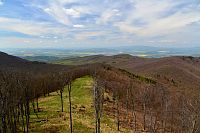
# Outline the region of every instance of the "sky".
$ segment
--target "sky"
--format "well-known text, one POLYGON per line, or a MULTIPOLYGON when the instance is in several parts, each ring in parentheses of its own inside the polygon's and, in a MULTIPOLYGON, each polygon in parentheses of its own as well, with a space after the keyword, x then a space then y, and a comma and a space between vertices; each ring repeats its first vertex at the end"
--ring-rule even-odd
POLYGON ((170 46, 187 47, 196 46, 200 47, 200 0, 0 0, 0 48, 38 48, 46 47, 50 48, 95 47, 105 47, 128 46, 140 45, 151 46, 161 46, 165 47, 170 46))

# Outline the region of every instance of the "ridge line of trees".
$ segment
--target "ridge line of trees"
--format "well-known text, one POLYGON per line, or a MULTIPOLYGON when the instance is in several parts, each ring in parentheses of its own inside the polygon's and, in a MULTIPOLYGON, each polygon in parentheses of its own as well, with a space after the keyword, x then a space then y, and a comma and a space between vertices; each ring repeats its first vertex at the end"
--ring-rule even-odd
POLYGON ((70 132, 73 133, 71 92, 71 85, 72 81, 83 76, 90 75, 94 78, 94 85, 93 89, 94 95, 94 104, 96 124, 95 129, 96 133, 101 133, 101 118, 103 114, 105 99, 104 93, 107 92, 113 94, 113 108, 115 109, 116 125, 118 131, 122 125, 125 118, 126 125, 131 125, 134 131, 146 131, 154 133, 161 131, 164 133, 167 132, 198 133, 200 125, 200 97, 198 94, 193 97, 189 97, 186 93, 172 94, 167 89, 150 79, 132 75, 131 73, 105 65, 99 64, 95 64, 91 65, 78 66, 72 69, 59 69, 55 71, 42 71, 36 72, 29 69, 24 71, 17 68, 4 69, 0 70, 0 132, 4 133, 11 132, 15 133, 21 130, 24 132, 29 132, 30 110, 30 106, 32 105, 36 114, 40 111, 38 101, 39 96, 47 96, 50 92, 60 91, 61 101, 61 111, 63 111, 63 98, 62 94, 65 86, 68 86, 70 118, 70 132), (143 122, 141 128, 139 124, 139 115, 142 116, 143 122), (134 85, 144 83, 145 80, 145 87, 140 87, 134 85), (36 105, 37 109, 35 109, 35 101, 36 105))

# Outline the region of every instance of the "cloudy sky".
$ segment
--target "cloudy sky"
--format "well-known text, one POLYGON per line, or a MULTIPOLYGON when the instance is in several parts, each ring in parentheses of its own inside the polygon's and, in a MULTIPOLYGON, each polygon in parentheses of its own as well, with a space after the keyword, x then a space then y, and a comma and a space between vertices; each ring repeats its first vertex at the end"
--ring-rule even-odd
POLYGON ((13 48, 22 47, 53 47, 57 48, 80 47, 109 47, 120 46, 137 45, 160 46, 200 46, 200 0, 0 0, 0 48, 13 47, 13 48))

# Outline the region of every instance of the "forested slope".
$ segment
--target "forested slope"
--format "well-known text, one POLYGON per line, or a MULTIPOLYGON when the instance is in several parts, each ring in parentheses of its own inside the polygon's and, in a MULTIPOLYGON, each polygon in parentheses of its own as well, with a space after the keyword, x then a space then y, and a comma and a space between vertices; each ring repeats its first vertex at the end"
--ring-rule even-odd
MULTIPOLYGON (((80 77, 88 75, 92 76, 94 80, 93 91, 95 116, 96 122, 96 132, 100 131, 101 115, 104 111, 112 117, 115 117, 118 129, 119 131, 121 126, 127 126, 135 131, 161 132, 165 131, 178 132, 185 131, 194 133, 199 131, 200 103, 198 94, 188 96, 185 92, 176 93, 172 93, 169 88, 153 79, 126 71, 126 70, 113 67, 110 65, 100 63, 73 66, 69 66, 49 64, 38 62, 29 62, 9 55, 3 54, 4 63, 1 63, 0 72, 0 100, 2 101, 0 105, 1 110, 0 115, 1 116, 0 129, 3 132, 17 132, 20 125, 24 132, 29 132, 30 108, 30 104, 37 103, 39 96, 48 96, 49 93, 59 91, 61 98, 61 104, 62 102, 63 92, 63 88, 67 86, 70 95, 72 81, 80 77), (105 98, 103 94, 107 94, 112 98, 105 98), (6 57, 10 61, 6 62, 6 57)), ((63 111, 63 103, 61 106, 61 111, 63 111)), ((71 99, 68 100, 71 104, 71 99)), ((70 119, 72 115, 70 112, 70 119)), ((34 110, 37 112, 38 109, 34 110)))

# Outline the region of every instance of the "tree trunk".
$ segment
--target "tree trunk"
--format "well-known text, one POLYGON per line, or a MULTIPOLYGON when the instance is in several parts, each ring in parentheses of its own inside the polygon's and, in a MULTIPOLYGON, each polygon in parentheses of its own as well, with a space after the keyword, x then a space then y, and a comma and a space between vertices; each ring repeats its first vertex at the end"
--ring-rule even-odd
POLYGON ((119 96, 117 96, 117 130, 120 131, 120 124, 119 111, 119 96))
POLYGON ((61 110, 63 113, 63 91, 64 90, 60 89, 60 92, 61 96, 60 94, 61 100, 61 110))
POLYGON ((173 125, 174 115, 172 110, 171 113, 171 122, 170 133, 171 133, 175 132, 173 130, 173 125))
POLYGON ((129 115, 128 111, 129 105, 128 107, 129 103, 129 88, 127 89, 126 100, 126 121, 128 125, 129 115))
POLYGON ((22 124, 23 132, 25 133, 26 132, 25 127, 24 114, 24 108, 22 103, 21 105, 21 114, 22 124))
POLYGON ((34 101, 32 101, 32 105, 34 112, 35 114, 36 112, 35 105, 34 101))
POLYGON ((69 107, 70 111, 69 109, 70 113, 70 133, 74 132, 73 131, 72 118, 72 109, 71 96, 71 80, 68 86, 69 102, 69 107))
POLYGON ((100 116, 98 119, 98 133, 100 133, 100 116))
POLYGON ((144 102, 143 107, 144 112, 143 119, 143 130, 146 130, 146 104, 144 102))
POLYGON ((39 99, 37 95, 36 102, 37 110, 39 113, 39 106, 38 99, 39 99))
POLYGON ((197 121, 196 120, 193 122, 192 133, 196 133, 197 129, 196 127, 197 121))

